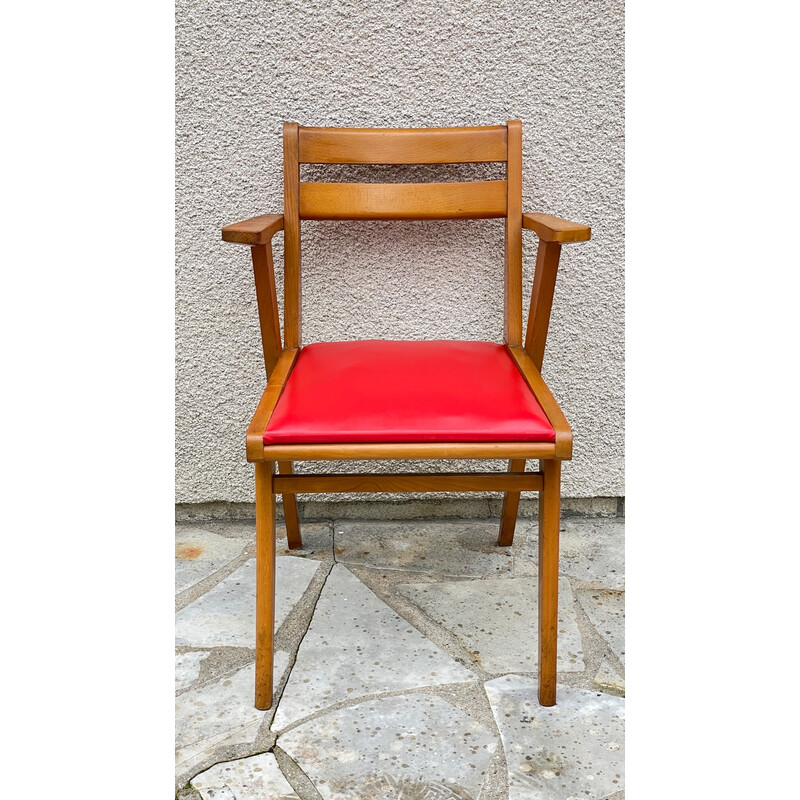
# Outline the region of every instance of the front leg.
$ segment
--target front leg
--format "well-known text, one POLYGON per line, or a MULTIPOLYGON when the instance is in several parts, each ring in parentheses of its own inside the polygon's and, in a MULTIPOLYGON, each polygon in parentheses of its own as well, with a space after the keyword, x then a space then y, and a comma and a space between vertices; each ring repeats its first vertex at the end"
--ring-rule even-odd
POLYGON ((538 544, 539 590, 538 594, 539 606, 539 701, 542 706, 552 706, 556 703, 558 601, 559 543, 560 517, 560 488, 561 460, 541 460, 540 465, 543 476, 543 487, 539 494, 539 531, 538 544))

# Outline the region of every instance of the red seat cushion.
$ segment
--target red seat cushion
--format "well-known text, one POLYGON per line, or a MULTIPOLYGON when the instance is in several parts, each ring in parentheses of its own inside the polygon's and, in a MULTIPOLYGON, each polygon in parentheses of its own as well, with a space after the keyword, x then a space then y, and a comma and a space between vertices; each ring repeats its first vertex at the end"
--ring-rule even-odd
POLYGON ((363 341, 310 344, 302 349, 263 436, 264 444, 297 443, 335 443, 536 441, 555 442, 554 430, 504 346, 487 342, 431 341, 416 342, 369 340, 363 341))

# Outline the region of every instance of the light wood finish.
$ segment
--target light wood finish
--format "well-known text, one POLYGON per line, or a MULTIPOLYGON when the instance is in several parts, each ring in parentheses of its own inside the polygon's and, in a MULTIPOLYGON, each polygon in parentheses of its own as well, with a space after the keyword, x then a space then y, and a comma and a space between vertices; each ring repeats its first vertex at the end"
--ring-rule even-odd
POLYGON ((275 588, 275 497, 272 486, 274 467, 273 462, 260 462, 255 465, 256 534, 256 650, 255 707, 264 710, 271 708, 273 689, 273 655, 275 588))
MULTIPOLYGON (((278 384, 282 387, 288 375, 281 372, 272 377, 282 352, 278 309, 271 246, 268 244, 252 247, 252 252, 264 358, 268 385, 273 387, 268 401, 274 409, 273 399, 279 395, 278 384)), ((285 524, 289 549, 300 549, 302 545, 296 499, 294 494, 284 493, 282 496, 285 524)), ((250 450, 255 452, 256 459, 263 455, 263 429, 261 438, 254 434, 255 442, 249 444, 250 450)), ((279 470, 285 474, 294 472, 291 461, 280 461, 278 465, 279 470)), ((260 417, 255 426, 259 426, 263 423, 260 417)), ((287 361, 285 368, 291 369, 287 361)))
MULTIPOLYGON (((293 348, 283 350, 274 369, 271 374, 267 385, 246 433, 246 453, 248 461, 265 461, 263 437, 264 432, 299 353, 299 349, 293 348)), ((291 460, 291 457, 284 457, 279 460, 291 460)))
MULTIPOLYGON (((295 493, 281 492, 282 497, 284 517, 284 522, 287 535, 287 540, 289 549, 298 549, 302 548, 302 540, 300 531, 299 518, 295 493)), ((282 475, 291 475, 293 472, 293 465, 291 461, 279 461, 278 468, 282 475)))
POLYGON ((527 352, 522 347, 508 347, 509 352, 522 375, 525 379, 554 429, 556 440, 554 447, 554 456, 536 456, 542 458, 553 457, 566 460, 572 458, 572 434, 571 429, 561 409, 527 352))
POLYGON ((282 214, 265 214, 240 222, 222 228, 222 239, 227 242, 251 245, 258 245, 267 244, 277 232, 284 228, 284 218, 282 214))
POLYGON ((542 458, 556 458, 556 445, 551 443, 522 442, 518 443, 471 443, 368 443, 314 444, 272 444, 264 446, 262 458, 272 460, 374 460, 475 459, 542 458))
POLYGON ((432 492, 529 490, 538 491, 542 484, 541 476, 535 473, 455 473, 373 474, 329 474, 278 476, 274 480, 275 492, 312 493, 383 492, 397 493, 420 492, 432 492))
POLYGON ((561 244, 556 242, 540 241, 538 247, 525 342, 525 349, 530 355, 537 370, 541 371, 549 325, 557 273, 561 249, 561 244))
MULTIPOLYGON (((505 492, 502 504, 500 530, 497 542, 498 546, 511 546, 513 543, 513 539, 517 518, 520 499, 520 491, 511 490, 505 492)), ((524 472, 526 463, 525 459, 513 459, 509 461, 508 467, 509 473, 520 473, 524 472)))
POLYGON ((536 232, 541 240, 563 243, 586 241, 591 238, 591 227, 568 221, 554 216, 538 213, 525 213, 523 217, 523 226, 536 232))
POLYGON ((522 345, 522 235, 521 230, 522 152, 521 123, 517 121, 508 121, 507 207, 505 247, 504 290, 504 341, 510 345, 522 345))
POLYGON ((384 129, 300 128, 299 151, 301 163, 399 164, 463 163, 480 162, 501 162, 506 160, 506 126, 422 129, 384 129))
POLYGON ((331 220, 352 220, 356 219, 397 220, 494 218, 506 216, 506 182, 501 180, 480 182, 389 184, 365 183, 335 183, 305 182, 300 184, 300 219, 331 220))
POLYGON ((539 510, 538 563, 539 573, 538 588, 539 622, 538 630, 539 642, 539 703, 544 706, 551 706, 556 704, 558 601, 558 577, 560 514, 560 486, 561 462, 557 460, 540 461, 544 484, 539 496, 539 510))
POLYGON ((302 305, 301 274, 300 268, 301 257, 299 201, 298 124, 285 122, 283 130, 284 156, 284 212, 285 222, 284 245, 284 347, 295 348, 301 346, 302 305))
POLYGON ((252 246, 251 249, 264 360, 267 376, 271 375, 282 350, 278 307, 271 244, 252 246))
POLYGON ((511 545, 521 491, 539 491, 539 697, 541 705, 554 705, 556 696, 558 589, 558 554, 561 460, 572 456, 572 432, 541 373, 561 244, 590 239, 589 227, 544 214, 522 212, 522 123, 513 120, 504 126, 454 129, 351 129, 301 128, 295 123, 284 124, 284 214, 256 217, 222 229, 223 240, 252 246, 262 339, 268 382, 246 435, 247 459, 256 463, 257 596, 256 625, 256 707, 266 710, 272 703, 275 565, 275 493, 282 493, 289 547, 301 547, 296 493, 339 492, 505 491, 498 544, 511 545), (505 217, 504 298, 504 337, 510 355, 555 430, 555 443, 509 442, 286 444, 264 446, 263 434, 299 355, 301 344, 301 219, 452 219, 505 217), (506 180, 444 184, 358 184, 300 183, 300 163, 361 164, 411 164, 464 163, 506 161, 506 180), (294 474, 292 460, 374 460, 379 459, 509 459, 507 473, 364 474, 294 474), (535 231, 540 239, 528 325, 523 348, 521 235, 523 227, 535 231), (284 228, 284 341, 282 350, 270 239, 284 228), (525 473, 525 463, 538 458, 541 472, 525 473))

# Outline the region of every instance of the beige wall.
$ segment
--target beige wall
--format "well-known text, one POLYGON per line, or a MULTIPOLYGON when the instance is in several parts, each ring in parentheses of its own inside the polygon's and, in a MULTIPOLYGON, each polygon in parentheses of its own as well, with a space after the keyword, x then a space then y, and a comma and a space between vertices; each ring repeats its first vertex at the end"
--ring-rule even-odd
MULTIPOLYGON (((221 243, 219 227, 247 217, 282 210, 281 123, 401 127, 496 124, 519 118, 523 124, 524 209, 555 214, 593 226, 593 241, 564 247, 543 373, 574 429, 574 460, 564 466, 565 497, 623 496, 624 375, 623 290, 623 3, 458 1, 306 4, 177 0, 176 502, 252 502, 252 469, 244 459, 244 431, 265 384, 248 248, 221 243)), ((304 341, 362 338, 502 338, 502 222, 491 220, 462 223, 304 223, 304 341)), ((529 292, 536 245, 535 235, 525 232, 525 291, 529 292)), ((276 266, 282 264, 282 238, 276 237, 276 266)))

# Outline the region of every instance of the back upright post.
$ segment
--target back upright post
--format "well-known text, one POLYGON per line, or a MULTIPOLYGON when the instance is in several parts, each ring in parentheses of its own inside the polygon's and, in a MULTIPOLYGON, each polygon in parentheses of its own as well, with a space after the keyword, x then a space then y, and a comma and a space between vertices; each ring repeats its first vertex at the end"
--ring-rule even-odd
POLYGON ((284 159, 284 344, 285 348, 296 348, 301 346, 301 318, 302 302, 301 295, 299 193, 299 127, 298 123, 286 122, 283 129, 284 159))
POLYGON ((507 200, 505 234, 504 308, 504 341, 510 345, 522 345, 522 176, 521 121, 508 121, 507 126, 507 200))

